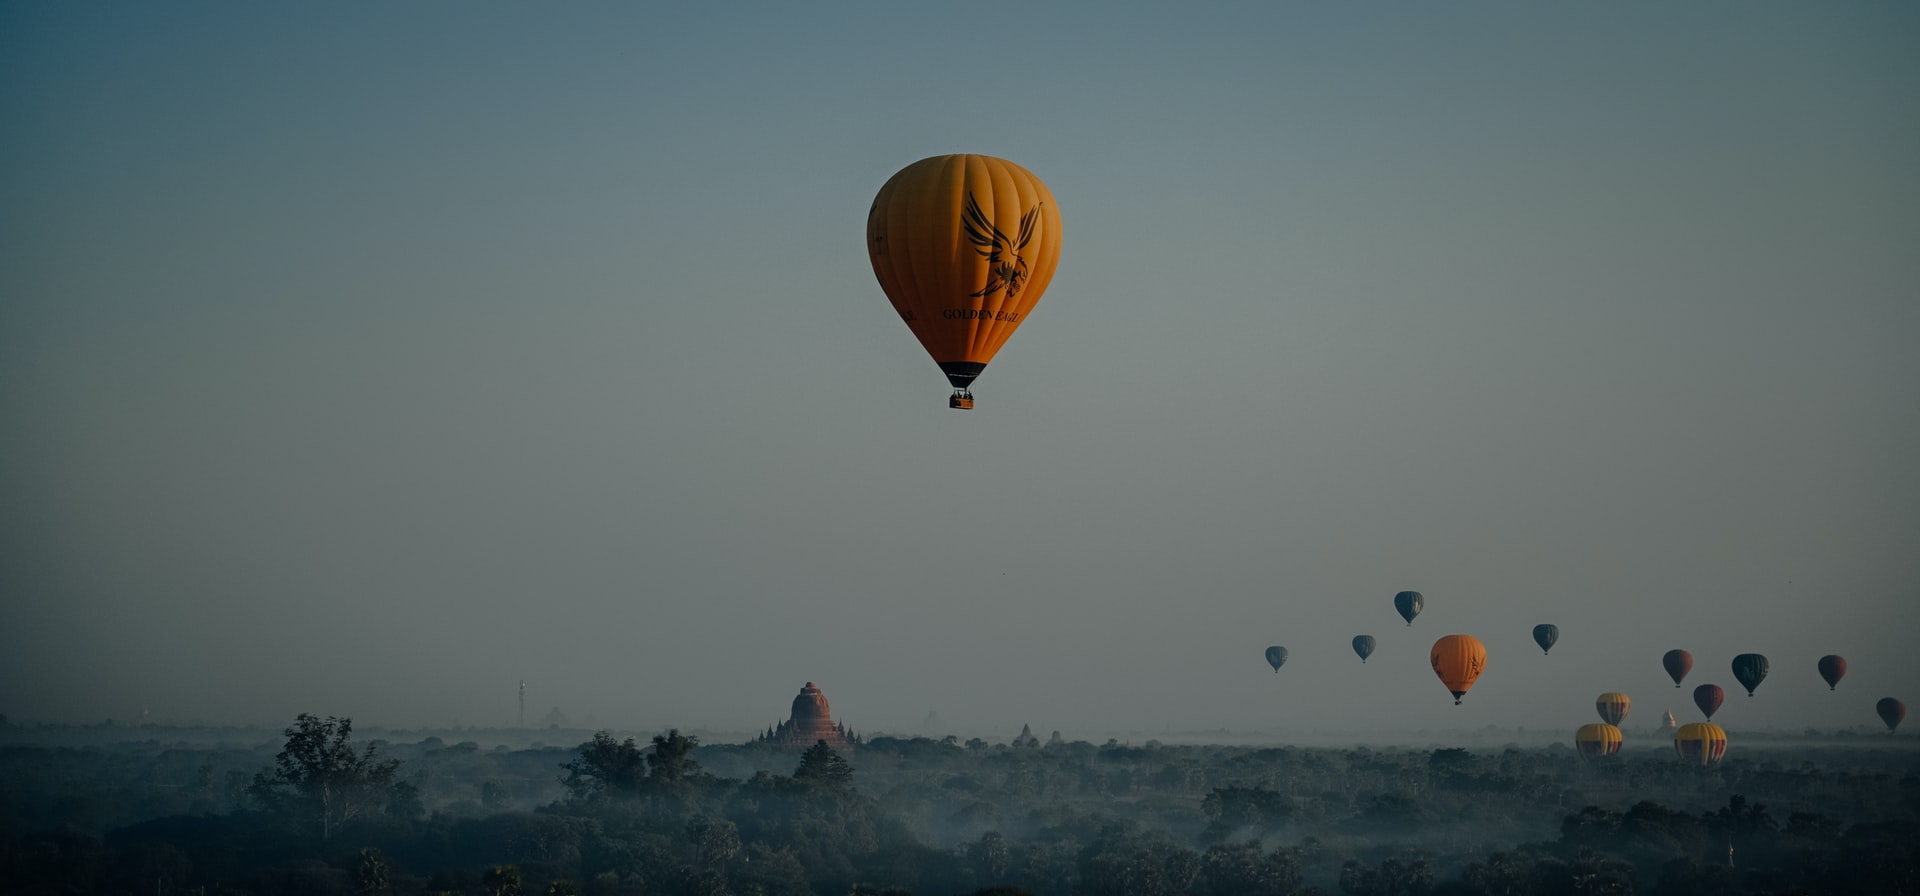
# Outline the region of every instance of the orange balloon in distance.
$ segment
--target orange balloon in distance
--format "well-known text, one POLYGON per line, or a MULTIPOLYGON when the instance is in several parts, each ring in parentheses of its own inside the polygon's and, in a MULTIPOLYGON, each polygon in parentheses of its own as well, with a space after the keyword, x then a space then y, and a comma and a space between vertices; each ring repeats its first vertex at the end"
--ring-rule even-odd
POLYGON ((1430 661, 1435 672, 1454 697, 1457 706, 1484 669, 1487 658, 1486 648, 1478 639, 1468 635, 1453 634, 1440 638, 1430 650, 1430 661))
POLYGON ((876 278, 895 310, 955 387, 950 407, 972 407, 971 384, 1030 313, 1053 278, 1061 246, 1061 217, 1050 191, 1038 178, 1017 164, 988 156, 956 153, 919 160, 898 172, 883 185, 871 206, 867 227, 867 246, 876 278))

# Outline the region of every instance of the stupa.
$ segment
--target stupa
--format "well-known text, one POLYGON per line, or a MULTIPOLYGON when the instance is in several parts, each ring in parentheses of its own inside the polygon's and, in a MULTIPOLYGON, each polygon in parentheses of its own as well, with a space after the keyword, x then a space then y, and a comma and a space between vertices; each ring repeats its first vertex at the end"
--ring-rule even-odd
POLYGON ((792 702, 790 719, 770 728, 757 740, 787 746, 810 747, 822 741, 837 749, 846 749, 860 744, 860 738, 832 719, 827 698, 814 683, 809 680, 792 702))

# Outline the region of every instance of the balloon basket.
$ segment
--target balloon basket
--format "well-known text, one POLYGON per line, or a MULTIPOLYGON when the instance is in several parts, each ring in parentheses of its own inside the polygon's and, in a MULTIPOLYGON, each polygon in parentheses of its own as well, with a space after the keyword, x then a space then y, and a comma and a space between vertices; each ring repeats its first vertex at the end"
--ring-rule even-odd
POLYGON ((974 405, 974 398, 969 390, 956 390, 949 398, 949 409, 972 409, 974 405))

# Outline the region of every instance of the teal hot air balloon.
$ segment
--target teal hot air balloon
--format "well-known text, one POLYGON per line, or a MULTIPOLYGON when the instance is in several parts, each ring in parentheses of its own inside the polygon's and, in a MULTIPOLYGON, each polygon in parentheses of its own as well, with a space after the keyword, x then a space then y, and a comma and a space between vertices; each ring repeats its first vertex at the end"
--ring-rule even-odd
POLYGON ((1370 635, 1358 635, 1352 639, 1353 650, 1361 659, 1364 664, 1369 656, 1374 652, 1376 644, 1375 638, 1370 635))
POLYGON ((1768 674, 1769 666, 1767 658, 1762 655, 1749 653, 1736 656, 1732 662, 1732 671, 1736 679, 1747 691, 1750 697, 1768 674))
POLYGON ((1558 626, 1551 624, 1540 624, 1533 627, 1533 638, 1543 651, 1543 655, 1549 653, 1552 646, 1557 642, 1558 634, 1558 626))
POLYGON ((1401 591, 1394 596, 1394 604, 1399 614, 1403 616, 1409 626, 1414 618, 1421 612, 1424 606, 1424 599, 1422 593, 1415 591, 1401 591))
POLYGON ((1288 652, 1286 648, 1277 645, 1268 647, 1265 652, 1266 659, 1276 673, 1285 662, 1288 656, 1288 652))

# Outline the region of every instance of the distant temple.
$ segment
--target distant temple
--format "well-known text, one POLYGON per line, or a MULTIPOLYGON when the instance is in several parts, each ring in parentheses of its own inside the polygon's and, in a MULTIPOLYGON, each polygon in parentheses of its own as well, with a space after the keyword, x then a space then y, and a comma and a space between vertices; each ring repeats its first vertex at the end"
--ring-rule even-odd
POLYGON ((807 682, 792 702, 790 719, 768 729, 756 742, 777 744, 785 746, 810 747, 822 741, 837 749, 847 749, 858 745, 863 741, 843 725, 833 721, 827 699, 819 688, 812 682, 807 682))

